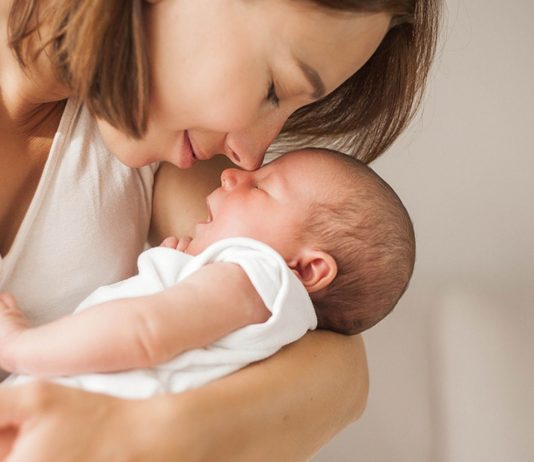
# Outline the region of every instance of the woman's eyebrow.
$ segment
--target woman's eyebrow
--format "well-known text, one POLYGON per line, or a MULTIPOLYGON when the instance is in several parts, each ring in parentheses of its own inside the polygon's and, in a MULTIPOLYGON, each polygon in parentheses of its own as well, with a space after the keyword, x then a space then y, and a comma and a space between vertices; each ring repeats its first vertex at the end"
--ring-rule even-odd
POLYGON ((317 71, 309 65, 301 60, 297 59, 297 62, 304 75, 313 89, 312 98, 315 99, 319 99, 326 94, 325 85, 317 71))

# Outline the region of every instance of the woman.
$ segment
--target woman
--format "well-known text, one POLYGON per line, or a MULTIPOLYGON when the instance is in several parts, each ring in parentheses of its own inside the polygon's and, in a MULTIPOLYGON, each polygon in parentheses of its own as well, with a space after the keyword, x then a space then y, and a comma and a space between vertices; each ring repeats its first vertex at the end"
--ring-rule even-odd
MULTIPOLYGON (((57 316, 96 286, 130 274, 148 229, 154 163, 166 160, 182 169, 178 173, 160 172, 181 177, 176 190, 156 190, 162 209, 155 210, 153 235, 158 238, 170 228, 186 229, 202 211, 202 197, 212 185, 225 162, 211 158, 220 153, 244 169, 258 168, 266 149, 282 129, 281 140, 292 144, 336 136, 367 162, 382 152, 404 128, 418 102, 431 59, 436 31, 437 0, 317 0, 313 1, 177 0, 148 1, 134 0, 0 0, 0 21, 9 39, 0 50, 0 140, 0 256, 0 291, 11 290, 36 324, 57 316), (179 202, 180 223, 170 223, 165 211, 179 202), (74 279, 73 273, 84 274, 83 280, 74 279)), ((367 371, 362 340, 316 331, 270 359, 200 389, 144 401, 126 401, 47 384, 0 390, 1 446, 9 461, 177 460, 305 460, 341 428, 362 413, 367 393, 367 371)))

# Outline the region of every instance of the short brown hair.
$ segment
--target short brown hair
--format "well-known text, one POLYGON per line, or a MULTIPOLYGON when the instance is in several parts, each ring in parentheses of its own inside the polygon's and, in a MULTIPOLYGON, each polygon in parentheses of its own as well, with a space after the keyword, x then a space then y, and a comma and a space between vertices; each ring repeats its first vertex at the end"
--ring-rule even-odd
MULTIPOLYGON (((133 137, 141 137, 147 128, 149 97, 149 77, 147 53, 143 27, 143 0, 54 0, 45 3, 39 0, 15 0, 12 5, 8 25, 9 43, 22 65, 27 67, 45 48, 58 79, 69 87, 86 105, 93 114, 133 137), (45 45, 36 50, 33 39, 42 25, 46 26, 45 45)), ((345 151, 368 163, 385 150, 406 126, 419 104, 434 53, 437 35, 440 0, 301 0, 331 11, 386 12, 393 14, 392 26, 376 52, 362 68, 334 92, 326 97, 295 112, 285 125, 280 140, 285 144, 308 144, 335 137, 345 151)))
POLYGON ((325 151, 329 158, 342 164, 336 176, 337 180, 336 195, 319 203, 312 204, 301 237, 306 242, 310 242, 331 255, 337 263, 338 273, 329 286, 311 295, 318 318, 318 327, 346 334, 357 334, 369 328, 385 317, 394 307, 406 289, 413 271, 415 259, 415 240, 412 222, 401 200, 389 185, 370 168, 358 160, 334 151, 325 151))

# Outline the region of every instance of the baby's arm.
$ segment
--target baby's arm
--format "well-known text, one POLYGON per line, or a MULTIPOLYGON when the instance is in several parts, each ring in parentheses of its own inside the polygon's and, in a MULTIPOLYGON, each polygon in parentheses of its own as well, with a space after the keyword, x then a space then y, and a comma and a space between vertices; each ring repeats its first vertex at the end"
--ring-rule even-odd
POLYGON ((159 293, 147 296, 110 301, 97 305, 79 313, 36 328, 26 327, 14 302, 0 302, 0 367, 12 372, 43 376, 56 375, 69 375, 88 372, 106 372, 153 366, 162 363, 187 350, 204 346, 243 326, 263 322, 271 315, 242 268, 234 263, 213 263, 203 267, 181 282, 159 293))

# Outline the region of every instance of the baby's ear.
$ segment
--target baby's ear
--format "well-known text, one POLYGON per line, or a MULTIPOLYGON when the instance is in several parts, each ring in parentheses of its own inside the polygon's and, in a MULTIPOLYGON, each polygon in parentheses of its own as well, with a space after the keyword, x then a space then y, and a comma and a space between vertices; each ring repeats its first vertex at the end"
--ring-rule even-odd
POLYGON ((329 254, 323 251, 310 249, 303 249, 296 258, 287 263, 301 281, 309 293, 317 292, 330 284, 337 274, 337 265, 333 257, 329 254))

